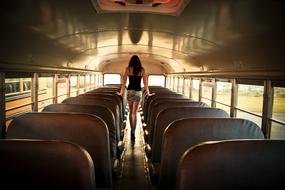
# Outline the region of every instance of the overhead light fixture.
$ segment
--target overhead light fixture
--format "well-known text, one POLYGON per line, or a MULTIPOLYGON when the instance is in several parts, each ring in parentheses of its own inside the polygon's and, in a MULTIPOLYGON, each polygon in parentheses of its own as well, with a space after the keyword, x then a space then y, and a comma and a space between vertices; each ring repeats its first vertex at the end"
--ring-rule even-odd
POLYGON ((162 4, 160 3, 154 3, 153 2, 152 7, 156 7, 162 4))
POLYGON ((191 0, 91 0, 92 3, 98 12, 99 13, 125 12, 132 13, 132 12, 137 13, 152 13, 165 14, 172 15, 176 16, 179 15, 188 4, 191 0))
POLYGON ((121 5, 124 6, 126 5, 126 1, 128 0, 113 0, 113 2, 121 5))

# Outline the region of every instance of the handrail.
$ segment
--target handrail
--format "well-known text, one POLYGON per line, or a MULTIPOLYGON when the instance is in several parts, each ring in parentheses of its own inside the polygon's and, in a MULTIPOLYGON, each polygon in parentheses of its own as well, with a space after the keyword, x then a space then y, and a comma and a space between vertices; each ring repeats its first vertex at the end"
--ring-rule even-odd
POLYGON ((285 78, 285 70, 275 70, 267 71, 261 70, 263 71, 258 70, 246 71, 241 71, 238 70, 234 71, 205 71, 189 72, 169 73, 168 72, 167 76, 174 76, 193 77, 202 77, 217 78, 221 77, 222 78, 241 78, 250 79, 248 78, 255 79, 261 79, 266 80, 264 79, 277 80, 284 80, 285 78))
POLYGON ((269 118, 270 121, 275 122, 282 125, 285 125, 285 122, 275 119, 271 118, 269 118))

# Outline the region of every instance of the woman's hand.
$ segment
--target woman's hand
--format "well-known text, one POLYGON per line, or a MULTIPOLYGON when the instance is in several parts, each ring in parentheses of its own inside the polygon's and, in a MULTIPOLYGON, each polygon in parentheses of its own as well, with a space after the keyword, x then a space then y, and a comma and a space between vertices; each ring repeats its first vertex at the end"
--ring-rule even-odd
POLYGON ((152 96, 156 94, 154 93, 151 93, 147 94, 147 96, 152 96))
POLYGON ((122 96, 122 92, 116 92, 117 95, 122 96))

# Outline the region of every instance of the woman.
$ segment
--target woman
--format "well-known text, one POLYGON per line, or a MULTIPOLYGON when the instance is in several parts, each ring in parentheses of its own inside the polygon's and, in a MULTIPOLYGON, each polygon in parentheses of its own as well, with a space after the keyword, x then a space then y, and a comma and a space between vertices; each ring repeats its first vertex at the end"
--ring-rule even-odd
POLYGON ((125 70, 123 77, 122 84, 120 90, 117 94, 121 96, 122 96, 127 79, 129 76, 129 84, 127 88, 127 97, 129 109, 129 116, 131 131, 131 140, 135 140, 135 133, 137 118, 137 114, 140 101, 142 96, 141 79, 143 78, 144 87, 148 96, 150 96, 154 95, 154 93, 150 93, 148 86, 146 73, 144 68, 141 65, 140 59, 137 55, 133 55, 130 60, 128 66, 125 70))

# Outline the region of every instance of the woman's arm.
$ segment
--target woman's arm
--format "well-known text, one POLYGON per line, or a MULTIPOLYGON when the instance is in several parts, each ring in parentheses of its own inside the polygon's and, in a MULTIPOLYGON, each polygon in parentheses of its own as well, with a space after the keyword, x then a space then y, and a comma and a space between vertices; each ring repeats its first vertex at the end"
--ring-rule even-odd
POLYGON ((117 94, 121 96, 122 96, 122 95, 124 91, 127 79, 128 75, 128 66, 125 70, 125 71, 123 75, 122 82, 120 90, 117 94))
POLYGON ((146 73, 144 69, 142 69, 142 75, 143 79, 144 87, 147 93, 147 96, 151 96, 155 94, 156 93, 150 93, 148 85, 147 77, 146 73))

